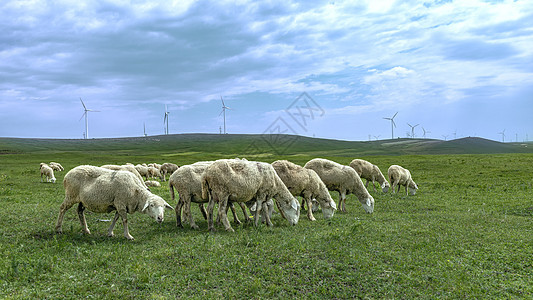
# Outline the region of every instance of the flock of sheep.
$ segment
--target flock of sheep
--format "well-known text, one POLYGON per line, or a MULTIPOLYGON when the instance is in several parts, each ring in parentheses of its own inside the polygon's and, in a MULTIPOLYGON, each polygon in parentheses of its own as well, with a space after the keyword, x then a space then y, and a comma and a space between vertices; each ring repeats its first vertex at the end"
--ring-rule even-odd
MULTIPOLYGON (((388 192, 390 185, 378 167, 365 160, 355 159, 347 166, 326 159, 316 158, 309 161, 303 167, 286 160, 279 160, 272 163, 268 163, 235 158, 212 161, 203 161, 179 167, 172 163, 141 165, 105 165, 101 167, 84 165, 73 168, 64 176, 65 200, 61 205, 55 229, 57 233, 62 233, 62 225, 65 212, 77 203, 77 210, 83 232, 90 234, 84 214, 85 209, 98 213, 116 212, 108 231, 108 236, 113 236, 113 229, 120 216, 123 223, 125 238, 133 240, 128 230, 127 215, 138 211, 149 215, 160 223, 164 221, 164 209, 174 209, 162 198, 152 193, 149 186, 160 186, 159 182, 153 179, 158 178, 164 182, 169 175, 170 198, 174 201, 176 191, 179 196, 175 210, 177 226, 182 227, 182 214, 194 230, 198 228, 191 214, 191 203, 197 203, 203 216, 208 222, 208 230, 214 231, 214 207, 218 204, 217 223, 222 223, 226 231, 233 231, 227 216, 228 209, 232 210, 234 222, 240 225, 235 209, 235 203, 240 206, 247 221, 253 219, 256 227, 261 221, 272 227, 271 217, 276 205, 281 215, 292 225, 296 225, 300 216, 300 208, 306 209, 308 220, 316 220, 313 214, 320 207, 325 219, 331 218, 337 209, 346 213, 346 195, 351 194, 355 195, 367 213, 374 212, 374 199, 367 190, 370 181, 375 191, 375 181, 379 184, 383 192, 388 192), (339 195, 338 207, 328 191, 337 191, 339 195), (297 195, 302 198, 301 205, 297 199, 297 195), (361 179, 366 179, 366 188, 361 179), (206 211, 204 203, 208 203, 206 211)), ((413 195, 418 188, 407 169, 397 165, 391 165, 388 170, 388 177, 394 193, 403 185, 407 194, 413 195)), ((41 183, 45 174, 47 182, 55 182, 54 171, 64 171, 60 164, 52 162, 48 165, 41 162, 41 183)))

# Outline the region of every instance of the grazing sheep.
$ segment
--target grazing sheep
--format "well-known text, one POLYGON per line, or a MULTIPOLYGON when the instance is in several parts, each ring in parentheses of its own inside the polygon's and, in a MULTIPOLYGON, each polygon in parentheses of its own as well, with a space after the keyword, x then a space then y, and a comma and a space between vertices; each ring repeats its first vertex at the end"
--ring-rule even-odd
POLYGON ((175 164, 171 163, 163 163, 160 169, 163 176, 163 181, 166 181, 166 175, 168 174, 169 176, 179 168, 179 166, 175 164))
POLYGON ((312 211, 312 199, 316 199, 322 208, 324 218, 328 219, 332 217, 336 209, 336 205, 325 185, 315 171, 303 167, 286 160, 279 160, 272 163, 273 167, 292 195, 296 196, 300 196, 304 199, 302 202, 302 207, 304 204, 304 200, 308 204, 307 215, 310 221, 315 221, 312 211))
MULTIPOLYGON (((213 219, 213 211, 215 202, 219 203, 218 214, 227 231, 234 231, 229 223, 225 212, 228 201, 235 202, 247 202, 253 199, 256 201, 256 209, 254 218, 256 227, 258 225, 261 215, 262 210, 268 210, 267 203, 268 199, 274 198, 279 209, 282 215, 288 220, 291 225, 296 225, 298 221, 300 213, 300 208, 297 201, 292 195, 283 182, 276 173, 272 165, 267 163, 250 161, 235 159, 225 159, 216 161, 207 168, 202 176, 202 198, 206 198, 210 195, 208 207, 208 229, 214 232, 213 219)), ((272 226, 268 214, 264 214, 268 226, 272 226)))
POLYGON ((105 168, 111 170, 117 171, 119 170, 128 171, 134 174, 141 182, 147 189, 149 189, 147 185, 145 183, 142 177, 135 167, 131 165, 125 164, 127 165, 114 165, 108 164, 110 165, 103 165, 100 167, 105 168))
POLYGON ((56 179, 54 175, 53 169, 45 163, 41 163, 40 166, 40 170, 41 182, 43 182, 43 175, 47 176, 46 177, 46 182, 50 182, 55 183, 56 179))
POLYGON ((371 181, 374 192, 375 188, 374 182, 378 182, 384 193, 387 193, 390 186, 389 184, 380 170, 377 166, 365 160, 359 159, 355 159, 351 161, 350 165, 357 173, 361 179, 366 179, 366 188, 368 189, 369 182, 371 181))
POLYGON ((65 212, 78 202, 78 214, 83 231, 87 234, 90 234, 84 214, 85 209, 98 213, 106 213, 117 210, 108 232, 108 236, 113 236, 113 229, 118 218, 121 217, 123 221, 124 231, 124 236, 130 240, 134 239, 129 233, 127 221, 127 214, 139 211, 147 214, 160 223, 164 221, 164 208, 174 209, 167 202, 160 197, 153 194, 144 187, 135 175, 127 171, 115 171, 94 166, 83 165, 70 170, 65 176, 63 183, 65 190, 65 200, 61 205, 55 229, 57 233, 62 234, 62 225, 65 212))
MULTIPOLYGON (((177 225, 179 227, 183 227, 181 220, 181 213, 184 206, 184 216, 189 222, 191 228, 196 229, 200 228, 195 223, 190 210, 191 202, 198 203, 201 212, 205 219, 207 219, 207 212, 206 212, 203 204, 208 202, 208 197, 204 198, 202 196, 201 176, 207 168, 209 166, 214 162, 211 161, 201 161, 190 165, 186 165, 179 168, 169 177, 169 185, 172 202, 175 198, 174 188, 178 193, 179 199, 175 209, 177 225)), ((236 214, 234 207, 230 206, 236 223, 241 224, 236 214)), ((247 218, 247 214, 245 209, 241 207, 247 218)))
POLYGON ((151 178, 159 178, 161 181, 163 178, 160 171, 157 167, 151 166, 149 166, 148 169, 148 176, 151 178))
POLYGON ((363 185, 362 181, 353 168, 336 163, 327 159, 315 158, 306 163, 304 167, 315 171, 319 176, 329 190, 339 192, 339 204, 338 206, 341 211, 346 212, 345 203, 347 193, 348 194, 353 193, 358 199, 367 213, 372 213, 374 209, 374 200, 363 185))
POLYGON ((161 185, 158 181, 154 181, 152 180, 151 181, 147 181, 143 182, 148 186, 153 187, 160 187, 161 185))
POLYGON ((54 171, 64 171, 64 169, 61 164, 54 162, 50 162, 49 165, 54 171))
POLYGON ((148 168, 146 165, 137 164, 139 165, 135 165, 134 167, 138 172, 141 176, 145 177, 145 180, 147 180, 149 179, 149 175, 148 168))
POLYGON ((392 189, 393 193, 396 193, 395 187, 397 186, 399 191, 401 186, 405 186, 406 194, 415 195, 418 188, 417 184, 412 180, 410 171, 398 165, 391 165, 388 170, 388 174, 389 180, 392 185, 392 189))

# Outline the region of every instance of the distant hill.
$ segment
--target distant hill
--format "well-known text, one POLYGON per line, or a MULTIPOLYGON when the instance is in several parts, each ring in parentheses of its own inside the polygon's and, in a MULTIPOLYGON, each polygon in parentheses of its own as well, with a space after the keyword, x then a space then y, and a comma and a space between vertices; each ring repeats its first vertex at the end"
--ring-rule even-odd
POLYGON ((398 155, 413 154, 474 154, 497 153, 533 153, 533 143, 502 143, 481 138, 470 137, 447 141, 428 139, 394 139, 364 142, 360 141, 348 141, 314 138, 291 135, 231 134, 222 135, 218 134, 178 134, 157 136, 122 138, 98 139, 42 139, 0 138, 0 154, 46 152, 74 152, 78 151, 91 152, 102 152, 133 153, 138 152, 143 154, 156 153, 177 153, 190 152, 199 153, 204 152, 238 156, 268 153, 279 155, 311 154, 334 156, 398 155))

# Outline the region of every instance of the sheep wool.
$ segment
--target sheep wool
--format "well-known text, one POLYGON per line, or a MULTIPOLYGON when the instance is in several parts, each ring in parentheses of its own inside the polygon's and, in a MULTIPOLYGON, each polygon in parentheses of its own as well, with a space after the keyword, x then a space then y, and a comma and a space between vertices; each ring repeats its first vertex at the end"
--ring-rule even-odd
POLYGON ((392 192, 396 194, 396 187, 398 187, 398 193, 401 186, 405 186, 406 194, 409 195, 415 195, 418 188, 417 184, 413 181, 411 175, 410 171, 398 165, 391 165, 388 170, 388 174, 389 180, 392 185, 392 192))
POLYGON ((136 176, 128 171, 115 171, 99 167, 86 165, 82 165, 70 170, 65 176, 63 183, 65 190, 65 200, 61 205, 55 229, 58 234, 62 233, 62 225, 65 212, 75 204, 79 204, 77 210, 83 232, 87 234, 90 234, 84 214, 85 208, 96 213, 108 213, 116 210, 116 214, 108 231, 108 236, 113 236, 113 229, 118 218, 122 218, 124 229, 124 236, 130 240, 134 239, 130 234, 128 229, 127 216, 128 213, 141 212, 147 214, 160 223, 164 221, 164 208, 174 209, 167 202, 160 197, 153 194, 143 186, 136 176))
POLYGON ((315 171, 298 165, 286 160, 279 160, 272 163, 273 166, 277 174, 289 190, 293 196, 300 196, 303 198, 302 207, 304 206, 304 202, 307 203, 307 215, 310 221, 315 221, 312 210, 312 202, 314 198, 321 206, 324 218, 328 219, 332 217, 336 209, 336 205, 323 182, 315 171))
POLYGON ((389 182, 387 181, 385 177, 380 170, 379 167, 365 160, 359 159, 355 159, 351 161, 350 165, 357 173, 361 179, 366 179, 366 186, 367 190, 370 182, 372 182, 372 186, 374 191, 376 190, 374 184, 376 182, 378 182, 384 193, 387 193, 390 186, 389 182))
MULTIPOLYGON (((218 214, 227 231, 233 231, 229 223, 225 212, 228 201, 235 202, 247 202, 251 200, 256 200, 256 209, 254 217, 255 225, 257 226, 261 216, 261 210, 267 210, 266 200, 274 198, 279 209, 282 215, 288 220, 291 225, 296 225, 298 221, 300 213, 300 208, 296 200, 276 173, 273 167, 268 163, 234 159, 216 160, 212 165, 207 168, 202 176, 202 197, 205 198, 210 194, 208 209, 208 229, 214 232, 213 219, 213 211, 215 202, 219 203, 218 214)), ((265 221, 269 226, 273 226, 269 218, 265 221)))
POLYGON ((364 186, 362 181, 353 168, 339 164, 330 160, 319 158, 315 158, 306 163, 304 167, 315 171, 329 190, 338 192, 340 198, 338 207, 341 211, 346 212, 345 203, 347 193, 348 194, 354 194, 358 199, 367 213, 372 213, 374 209, 374 199, 368 192, 364 186))

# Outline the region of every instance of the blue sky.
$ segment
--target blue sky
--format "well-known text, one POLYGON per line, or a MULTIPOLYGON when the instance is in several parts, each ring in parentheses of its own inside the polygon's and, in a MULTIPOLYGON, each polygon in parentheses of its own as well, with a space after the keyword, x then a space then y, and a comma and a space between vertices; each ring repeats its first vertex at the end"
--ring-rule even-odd
POLYGON ((0 9, 0 137, 82 138, 85 130, 81 97, 89 109, 101 111, 89 113, 89 138, 143 136, 143 123, 148 135, 164 134, 164 106, 169 108, 169 133, 218 133, 222 124, 220 96, 231 109, 226 114, 227 133, 264 133, 275 128, 280 132, 335 139, 354 140, 391 138, 391 123, 382 118, 396 114, 394 135, 404 137, 412 131, 408 124, 415 125, 415 137, 422 137, 424 128, 429 138, 450 139, 473 135, 500 141, 504 129, 506 141, 533 139, 533 1, 401 1, 383 0, 379 1, 22 1, 1 1, 0 9))

